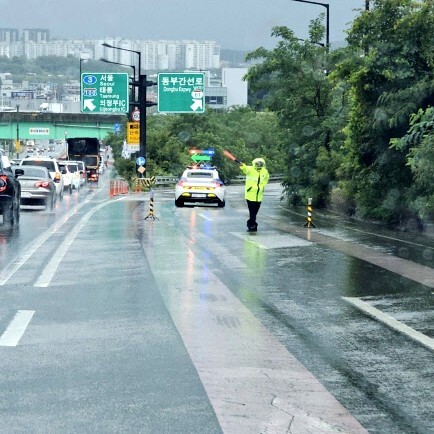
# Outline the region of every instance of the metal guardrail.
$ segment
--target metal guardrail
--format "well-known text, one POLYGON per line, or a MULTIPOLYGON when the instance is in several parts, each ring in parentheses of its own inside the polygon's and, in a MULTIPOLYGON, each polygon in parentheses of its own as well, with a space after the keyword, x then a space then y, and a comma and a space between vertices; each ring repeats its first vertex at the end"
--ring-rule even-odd
MULTIPOLYGON (((169 176, 156 176, 155 179, 155 185, 173 185, 177 183, 179 179, 179 177, 169 176)), ((283 174, 271 174, 269 180, 272 181, 279 181, 283 180, 283 174)), ((244 182, 245 181, 245 177, 244 175, 240 175, 235 178, 230 180, 230 183, 244 182)))
POLYGON ((167 176, 156 176, 155 179, 155 185, 172 185, 177 183, 179 179, 179 177, 167 176))

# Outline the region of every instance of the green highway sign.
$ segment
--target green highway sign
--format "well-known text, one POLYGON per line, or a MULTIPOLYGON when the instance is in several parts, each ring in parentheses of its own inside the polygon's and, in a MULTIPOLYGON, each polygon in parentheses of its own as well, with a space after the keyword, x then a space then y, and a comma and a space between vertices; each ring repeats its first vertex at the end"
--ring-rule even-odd
POLYGON ((205 110, 205 73, 158 73, 158 101, 157 108, 159 113, 203 113, 205 110))
POLYGON ((127 73, 81 73, 81 112, 86 113, 127 113, 129 110, 129 77, 127 73))

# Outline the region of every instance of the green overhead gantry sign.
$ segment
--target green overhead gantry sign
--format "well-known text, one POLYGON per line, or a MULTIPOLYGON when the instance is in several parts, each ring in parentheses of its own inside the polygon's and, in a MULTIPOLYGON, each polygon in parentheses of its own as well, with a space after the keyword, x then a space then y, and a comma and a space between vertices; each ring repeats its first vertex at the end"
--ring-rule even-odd
POLYGON ((115 113, 127 113, 129 110, 129 77, 127 73, 81 73, 81 112, 86 113, 102 113, 106 114, 115 113))
POLYGON ((203 113, 205 110, 205 73, 158 73, 158 101, 157 108, 159 113, 203 113))

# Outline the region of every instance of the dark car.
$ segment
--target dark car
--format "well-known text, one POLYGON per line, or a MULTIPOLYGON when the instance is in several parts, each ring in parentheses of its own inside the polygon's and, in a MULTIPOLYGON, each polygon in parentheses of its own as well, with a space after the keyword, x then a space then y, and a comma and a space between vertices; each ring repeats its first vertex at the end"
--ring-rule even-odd
POLYGON ((12 225, 19 222, 20 214, 21 187, 19 181, 15 178, 20 172, 13 174, 9 158, 4 153, 0 151, 0 212, 3 217, 3 225, 12 225))
POLYGON ((56 187, 54 182, 50 175, 49 170, 45 167, 28 165, 19 167, 16 166, 12 168, 13 172, 19 176, 16 176, 21 186, 21 205, 43 205, 46 209, 53 210, 56 200, 56 187))

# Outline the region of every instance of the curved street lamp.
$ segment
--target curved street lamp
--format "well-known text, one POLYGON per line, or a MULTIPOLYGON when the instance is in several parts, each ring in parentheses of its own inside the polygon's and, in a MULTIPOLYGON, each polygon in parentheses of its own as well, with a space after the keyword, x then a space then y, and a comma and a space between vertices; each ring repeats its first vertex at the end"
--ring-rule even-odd
MULTIPOLYGON (((136 82, 135 79, 136 75, 135 70, 135 65, 131 65, 125 64, 118 62, 111 61, 107 59, 103 58, 98 59, 102 62, 110 64, 114 64, 116 65, 130 67, 133 69, 133 76, 132 83, 133 87, 136 86, 136 82)), ((134 100, 135 98, 135 91, 134 93, 134 100)))
POLYGON ((133 69, 133 83, 131 84, 134 84, 136 74, 135 71, 135 65, 130 65, 118 62, 111 61, 107 59, 103 58, 98 59, 102 62, 112 64, 123 66, 130 67, 133 69))
POLYGON ((86 62, 90 59, 82 58, 80 56, 79 63, 79 74, 80 92, 80 104, 81 106, 82 98, 82 62, 86 62))
POLYGON ((328 49, 330 44, 329 35, 329 29, 330 25, 329 14, 329 4, 325 3, 323 3, 307 0, 291 0, 294 1, 318 5, 322 6, 326 8, 326 46, 328 49))
MULTIPOLYGON (((103 44, 102 42, 102 46, 109 48, 115 49, 117 50, 130 52, 134 53, 138 55, 138 79, 140 78, 141 70, 141 52, 139 51, 114 46, 110 44, 104 42, 103 44)), ((134 73, 134 81, 135 79, 135 71, 134 73)))

